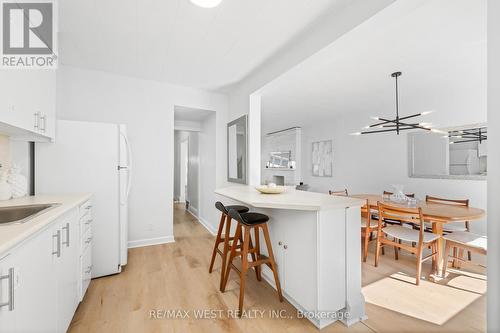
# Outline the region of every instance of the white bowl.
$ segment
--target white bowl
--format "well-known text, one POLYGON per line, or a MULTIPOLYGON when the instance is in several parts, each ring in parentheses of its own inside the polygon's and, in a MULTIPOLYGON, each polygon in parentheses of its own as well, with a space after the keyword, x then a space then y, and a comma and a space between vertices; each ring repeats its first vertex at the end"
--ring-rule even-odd
POLYGON ((255 189, 264 194, 279 194, 284 192, 285 191, 285 187, 284 186, 280 186, 270 187, 266 185, 262 185, 264 186, 259 186, 255 189))

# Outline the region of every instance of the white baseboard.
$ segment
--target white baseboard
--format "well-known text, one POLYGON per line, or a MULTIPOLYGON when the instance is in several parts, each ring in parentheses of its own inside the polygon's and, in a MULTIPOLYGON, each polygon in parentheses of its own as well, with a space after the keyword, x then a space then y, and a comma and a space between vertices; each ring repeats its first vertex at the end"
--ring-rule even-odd
POLYGON ((161 237, 146 239, 130 241, 128 243, 128 248, 134 248, 141 247, 171 243, 175 242, 174 236, 167 236, 165 237, 161 237))
POLYGON ((217 230, 213 229, 213 226, 208 223, 207 221, 202 218, 199 217, 198 220, 205 228, 208 232, 214 236, 217 234, 217 230))
POLYGON ((217 232, 207 221, 200 217, 196 214, 188 209, 187 211, 194 217, 195 217, 202 226, 204 226, 207 231, 214 236, 218 233, 217 232))
POLYGON ((188 210, 191 214, 197 218, 198 218, 198 210, 197 208, 190 205, 188 209, 188 210))

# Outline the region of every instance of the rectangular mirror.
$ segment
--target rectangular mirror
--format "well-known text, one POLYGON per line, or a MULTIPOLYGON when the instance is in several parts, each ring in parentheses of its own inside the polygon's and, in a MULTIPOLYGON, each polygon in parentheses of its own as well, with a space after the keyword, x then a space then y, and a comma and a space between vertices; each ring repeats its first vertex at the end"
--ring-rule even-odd
POLYGON ((284 169, 288 169, 293 168, 292 162, 291 159, 291 151, 285 151, 283 152, 270 152, 269 156, 269 160, 267 164, 266 163, 266 168, 284 169))
POLYGON ((444 129, 438 132, 421 132, 408 134, 409 152, 409 177, 428 178, 474 179, 486 179, 487 171, 487 126, 483 124, 470 125, 444 129))
POLYGON ((234 182, 243 184, 247 183, 246 171, 247 165, 247 116, 245 115, 227 124, 227 137, 228 179, 229 182, 234 182))

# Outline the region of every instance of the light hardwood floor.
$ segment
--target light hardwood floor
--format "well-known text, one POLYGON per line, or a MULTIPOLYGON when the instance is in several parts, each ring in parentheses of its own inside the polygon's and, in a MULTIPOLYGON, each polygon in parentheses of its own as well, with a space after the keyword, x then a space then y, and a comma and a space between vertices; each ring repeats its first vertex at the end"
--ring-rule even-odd
MULTIPOLYGON (((225 310, 237 309, 239 288, 236 274, 232 274, 225 293, 219 292, 220 257, 212 274, 207 273, 214 237, 178 204, 174 206, 174 227, 175 243, 133 249, 129 250, 129 263, 121 274, 93 280, 71 323, 70 332, 269 332, 319 332, 308 320, 296 318, 296 311, 288 302, 279 303, 274 290, 266 283, 257 281, 254 274, 248 274, 244 309, 269 310, 283 309, 290 318, 276 320, 266 315, 262 318, 230 319, 225 310), (192 318, 180 319, 151 319, 150 310, 187 310, 192 318), (218 319, 195 319, 193 310, 218 309, 223 310, 224 316, 218 319)), ((368 320, 348 328, 338 322, 326 328, 321 332, 485 332, 486 304, 486 283, 483 269, 478 269, 472 266, 463 267, 463 271, 451 270, 448 277, 435 283, 429 281, 429 265, 423 267, 423 280, 420 286, 414 286, 415 260, 409 255, 400 255, 400 261, 395 261, 392 251, 388 250, 377 269, 373 265, 373 248, 369 255, 367 263, 363 265, 363 292, 366 297, 368 320)))

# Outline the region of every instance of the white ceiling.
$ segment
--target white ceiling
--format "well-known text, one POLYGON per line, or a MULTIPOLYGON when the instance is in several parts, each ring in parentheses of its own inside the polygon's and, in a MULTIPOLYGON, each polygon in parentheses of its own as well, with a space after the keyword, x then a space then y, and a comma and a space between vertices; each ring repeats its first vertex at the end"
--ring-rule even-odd
POLYGON ((174 121, 182 121, 199 122, 204 120, 210 116, 214 114, 214 111, 192 108, 180 106, 174 106, 174 121))
POLYGON ((291 40, 306 27, 327 11, 340 9, 350 0, 223 0, 220 6, 210 9, 198 8, 188 0, 60 0, 60 32, 59 39, 61 64, 111 72, 212 90, 216 90, 232 84, 242 79, 291 40))
POLYGON ((394 81, 389 74, 399 69, 403 73, 400 83, 401 112, 405 115, 427 110, 450 111, 467 108, 470 113, 484 106, 486 86, 486 0, 399 0, 370 19, 265 87, 262 92, 263 111, 262 120, 264 133, 288 127, 309 125, 314 122, 334 119, 340 113, 361 112, 371 115, 394 115, 394 81))

